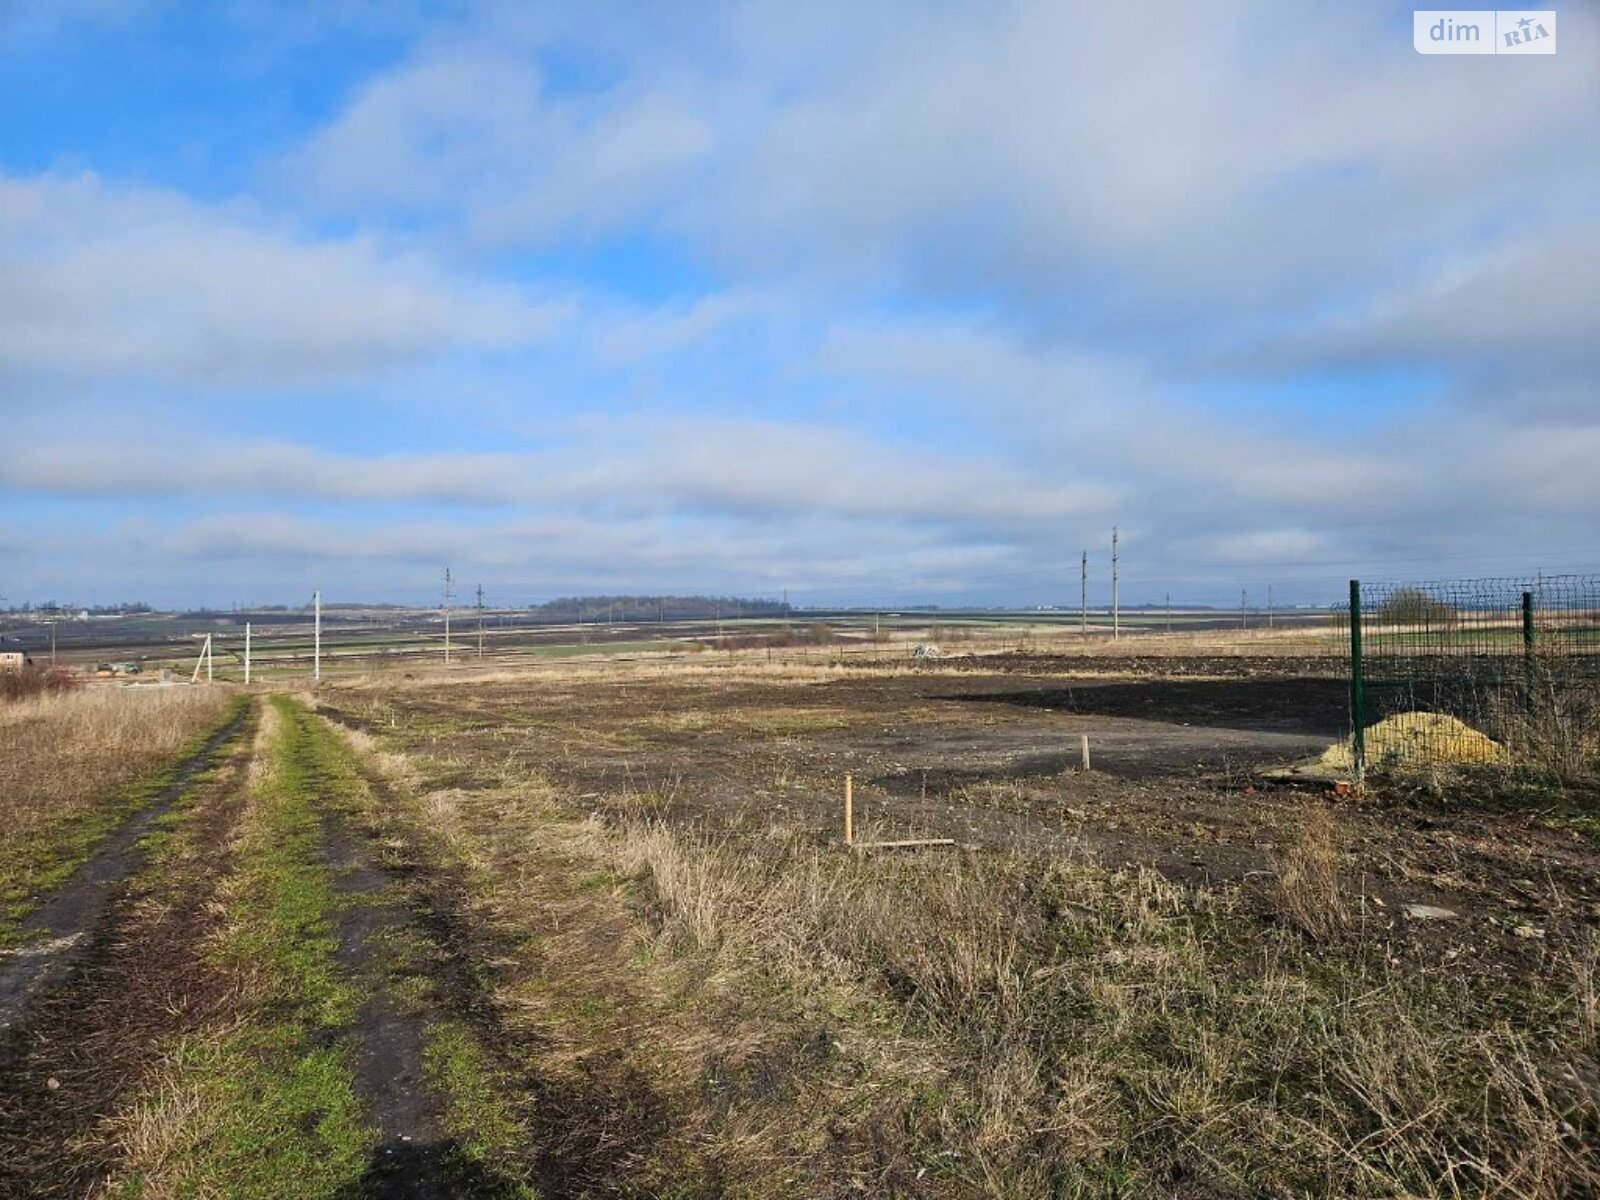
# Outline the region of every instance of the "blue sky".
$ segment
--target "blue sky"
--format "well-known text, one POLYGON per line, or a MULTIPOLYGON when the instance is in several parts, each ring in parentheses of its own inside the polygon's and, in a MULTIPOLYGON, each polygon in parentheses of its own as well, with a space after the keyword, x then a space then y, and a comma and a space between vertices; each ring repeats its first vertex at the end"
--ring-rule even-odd
POLYGON ((1563 7, 1554 58, 1417 56, 1408 10, 1382 4, 1130 2, 614 4, 15 0, 0 5, 0 488, 0 592, 11 601, 298 602, 309 594, 427 602, 445 565, 500 604, 596 590, 788 593, 800 603, 1073 603, 1081 549, 1103 600, 1110 526, 1122 527, 1126 600, 1236 601, 1241 586, 1294 603, 1337 596, 1341 580, 1600 569, 1600 59, 1595 9, 1563 7))

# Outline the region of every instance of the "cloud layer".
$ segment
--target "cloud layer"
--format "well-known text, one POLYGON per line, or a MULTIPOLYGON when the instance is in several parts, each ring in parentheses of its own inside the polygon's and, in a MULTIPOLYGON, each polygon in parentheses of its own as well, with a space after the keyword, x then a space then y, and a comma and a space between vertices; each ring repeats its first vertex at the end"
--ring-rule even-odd
MULTIPOLYGON (((407 599, 446 557, 529 595, 590 587, 791 589, 811 599, 1047 601, 1073 589, 1077 554, 1122 526, 1132 597, 1221 598, 1273 580, 1320 600, 1356 571, 1393 576, 1600 565, 1590 517, 1600 504, 1600 215, 1600 19, 1588 8, 1562 10, 1562 52, 1551 58, 1418 57, 1405 13, 1380 4, 1210 4, 795 5, 752 0, 727 6, 649 6, 628 23, 579 7, 469 4, 434 13, 351 4, 308 8, 291 32, 249 4, 208 12, 238 39, 190 105, 237 104, 150 171, 119 170, 78 147, 94 111, 45 117, 47 154, 0 156, 0 405, 15 443, 0 464, 0 490, 33 535, 5 549, 20 592, 79 594, 114 577, 160 601, 229 581, 258 599, 316 578, 407 599), (237 187, 197 189, 189 159, 225 164, 237 187), (301 99, 269 113, 272 90, 301 99)), ((159 6, 91 4, 53 21, 34 6, 0 35, 0 66, 44 61, 138 79, 138 33, 182 46, 197 13, 159 6), (127 37, 127 61, 93 58, 110 38, 127 37)), ((175 119, 158 98, 127 121, 159 132, 175 119)))
POLYGON ((511 286, 480 279, 453 278, 424 256, 394 251, 372 236, 316 237, 244 211, 210 208, 157 188, 109 186, 94 175, 0 178, 0 362, 5 368, 228 388, 304 384, 386 370, 450 350, 506 351, 545 339, 557 328, 567 308, 561 303, 535 302, 511 286))

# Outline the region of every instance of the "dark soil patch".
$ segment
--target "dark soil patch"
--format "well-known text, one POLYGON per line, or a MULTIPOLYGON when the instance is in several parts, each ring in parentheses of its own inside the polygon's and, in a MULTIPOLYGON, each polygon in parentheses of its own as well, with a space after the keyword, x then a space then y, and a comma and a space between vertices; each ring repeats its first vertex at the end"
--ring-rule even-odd
POLYGON ((427 1020, 419 1008, 399 1001, 384 984, 381 940, 408 927, 406 911, 383 895, 390 882, 386 873, 368 864, 368 849, 347 831, 340 820, 324 809, 325 843, 337 893, 343 901, 334 918, 339 967, 370 983, 356 1020, 355 1084, 383 1138, 363 1179, 364 1195, 397 1200, 442 1200, 455 1194, 462 1157, 445 1132, 445 1102, 427 1083, 424 1064, 427 1020))
POLYGON ((1296 733, 1331 739, 1348 732, 1348 687, 1340 680, 1314 678, 1238 680, 1149 680, 1133 682, 1087 682, 1071 686, 963 695, 951 698, 973 702, 1002 703, 1076 714, 1127 718, 1189 726, 1296 733))

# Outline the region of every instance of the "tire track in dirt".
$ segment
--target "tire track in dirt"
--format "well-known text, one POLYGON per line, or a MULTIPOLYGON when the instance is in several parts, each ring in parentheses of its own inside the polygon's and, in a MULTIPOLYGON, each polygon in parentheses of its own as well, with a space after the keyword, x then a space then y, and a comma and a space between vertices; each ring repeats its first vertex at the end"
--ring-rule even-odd
POLYGON ((526 1195, 525 1190, 476 1161, 449 1131, 450 1097, 428 1070, 429 1030, 439 1018, 439 1002, 401 995, 403 983, 435 984, 442 955, 397 873, 382 865, 375 831, 364 828, 345 788, 369 786, 351 751, 322 718, 309 715, 303 719, 321 724, 355 776, 343 780, 322 769, 307 778, 317 795, 325 856, 341 906, 333 916, 337 965, 360 983, 364 994, 353 1028, 355 1085, 380 1136, 358 1189, 338 1200, 447 1200, 458 1197, 494 1198, 526 1195))
POLYGON ((0 954, 0 1037, 23 1020, 31 1000, 81 961, 119 886, 137 869, 143 859, 137 846, 183 793, 193 778, 210 767, 244 725, 250 708, 242 707, 191 756, 177 767, 170 782, 104 842, 73 876, 21 922, 22 947, 0 954))
MULTIPOLYGON (((361 822, 366 828, 356 837, 369 851, 381 841, 388 862, 378 876, 399 890, 392 902, 403 907, 410 929, 427 940, 428 975, 436 991, 436 1008, 470 1030, 507 1094, 508 1106, 527 1115, 536 1138, 523 1150, 535 1194, 548 1200, 633 1196, 655 1193, 641 1189, 636 1173, 669 1143, 673 1127, 669 1101, 614 1048, 598 1047, 585 1057, 575 1077, 553 1077, 537 1066, 546 1048, 538 1031, 508 1019, 495 995, 495 978, 505 963, 525 958, 531 950, 471 914, 468 883, 426 849, 416 812, 406 812, 407 801, 359 750, 340 738, 373 802, 361 822)), ((475 1191, 468 1185, 446 1194, 460 1196, 527 1195, 527 1191, 500 1192, 501 1180, 480 1177, 475 1191)), ((318 713, 331 724, 361 731, 364 723, 357 715, 321 707, 318 713)), ((721 1195, 720 1186, 709 1185, 695 1195, 721 1195)), ((383 1192, 395 1196, 427 1193, 383 1192)))
MULTIPOLYGON (((83 1195, 105 1176, 112 1145, 93 1130, 135 1085, 165 1042, 202 1023, 225 998, 203 966, 203 945, 220 917, 212 899, 231 868, 230 835, 244 805, 242 781, 252 752, 233 752, 223 771, 196 796, 186 818, 186 838, 195 850, 179 857, 148 883, 139 876, 107 898, 96 927, 81 940, 82 951, 57 976, 41 983, 25 1016, 0 1043, 0 1198, 83 1195)), ((216 758, 235 732, 241 747, 256 725, 257 712, 249 706, 202 752, 216 758)))
POLYGON ((363 1181, 367 1194, 387 1200, 443 1200, 456 1194, 453 1165, 457 1156, 446 1132, 446 1102, 427 1081, 425 1064, 427 1023, 423 1015, 401 1003, 384 983, 383 941, 408 930, 408 914, 392 901, 389 875, 369 862, 369 850, 341 819, 324 810, 323 819, 326 858, 335 875, 334 890, 345 903, 333 920, 338 946, 335 957, 341 968, 373 984, 362 1003, 357 1017, 356 1086, 382 1136, 363 1181))

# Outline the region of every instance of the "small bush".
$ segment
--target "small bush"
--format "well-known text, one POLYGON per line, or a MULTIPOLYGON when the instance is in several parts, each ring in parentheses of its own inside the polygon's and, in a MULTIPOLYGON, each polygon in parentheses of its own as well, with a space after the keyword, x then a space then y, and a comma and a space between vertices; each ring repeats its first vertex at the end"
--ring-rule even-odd
POLYGON ((1381 621, 1389 624, 1422 626, 1432 628, 1447 628, 1455 626, 1458 614, 1454 607, 1427 594, 1424 590, 1414 587, 1399 587, 1380 606, 1377 615, 1381 621))
POLYGON ((70 691, 80 686, 78 677, 64 667, 39 667, 30 665, 19 671, 0 673, 0 701, 11 702, 48 694, 70 691))

